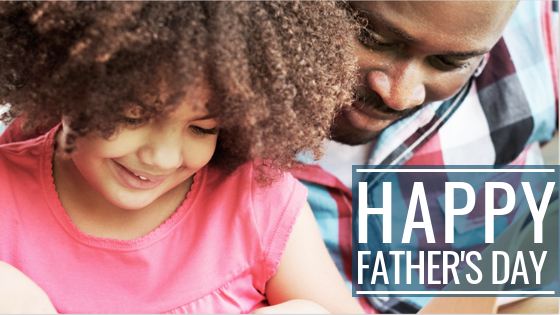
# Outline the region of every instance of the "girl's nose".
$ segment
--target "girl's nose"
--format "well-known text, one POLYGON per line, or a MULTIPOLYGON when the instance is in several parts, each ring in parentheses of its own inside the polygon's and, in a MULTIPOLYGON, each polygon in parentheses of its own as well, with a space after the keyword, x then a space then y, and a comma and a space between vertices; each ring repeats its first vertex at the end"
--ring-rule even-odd
POLYGON ((366 79, 368 87, 378 93, 383 100, 385 104, 393 109, 401 111, 407 109, 420 105, 424 102, 426 95, 423 79, 422 69, 421 65, 414 62, 406 61, 401 61, 394 64, 384 71, 374 70, 367 74, 366 79))
POLYGON ((149 139, 143 147, 139 151, 139 159, 144 163, 160 170, 174 170, 180 167, 183 163, 183 154, 182 156, 183 140, 182 133, 180 128, 171 126, 168 126, 159 130, 154 130, 149 136, 148 134, 149 139))

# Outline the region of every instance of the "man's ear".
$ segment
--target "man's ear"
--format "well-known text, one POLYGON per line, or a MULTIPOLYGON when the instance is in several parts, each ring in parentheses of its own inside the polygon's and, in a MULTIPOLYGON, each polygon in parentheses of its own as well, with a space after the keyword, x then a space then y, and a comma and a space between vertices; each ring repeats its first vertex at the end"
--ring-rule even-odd
POLYGON ((473 74, 474 78, 475 77, 481 76, 480 75, 484 69, 489 59, 490 54, 488 51, 483 57, 479 65, 476 69, 473 74))

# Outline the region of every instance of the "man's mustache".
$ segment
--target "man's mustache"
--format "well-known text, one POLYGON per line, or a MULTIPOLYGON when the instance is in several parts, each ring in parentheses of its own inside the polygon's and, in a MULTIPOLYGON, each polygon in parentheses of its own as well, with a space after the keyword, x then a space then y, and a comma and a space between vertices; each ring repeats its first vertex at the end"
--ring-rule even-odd
POLYGON ((378 112, 382 114, 395 117, 397 119, 401 119, 409 116, 413 114, 422 108, 422 106, 416 106, 402 110, 396 110, 386 105, 383 100, 378 94, 374 92, 375 94, 371 95, 367 95, 355 93, 354 98, 365 106, 378 112))

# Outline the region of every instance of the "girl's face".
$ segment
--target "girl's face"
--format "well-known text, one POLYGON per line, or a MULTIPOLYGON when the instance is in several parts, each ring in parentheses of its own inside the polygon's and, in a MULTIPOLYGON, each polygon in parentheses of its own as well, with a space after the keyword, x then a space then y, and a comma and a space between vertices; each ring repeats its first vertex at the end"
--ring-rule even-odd
MULTIPOLYGON (((185 181, 209 162, 215 150, 218 133, 218 121, 209 115, 205 105, 210 101, 211 92, 206 86, 199 86, 184 97, 174 111, 165 117, 157 117, 147 120, 143 118, 133 109, 123 114, 122 128, 109 140, 93 135, 77 139, 77 151, 72 157, 74 163, 81 174, 103 197, 116 206, 125 209, 142 209, 167 192, 185 181)), ((166 96, 161 94, 160 101, 165 102, 166 96)))

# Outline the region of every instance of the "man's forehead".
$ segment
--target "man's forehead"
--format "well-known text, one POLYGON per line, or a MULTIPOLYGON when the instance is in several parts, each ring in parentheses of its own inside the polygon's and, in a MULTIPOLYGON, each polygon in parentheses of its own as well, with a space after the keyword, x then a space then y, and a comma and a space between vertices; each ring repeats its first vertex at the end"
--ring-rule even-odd
POLYGON ((481 51, 489 49, 498 40, 505 25, 517 2, 499 1, 376 1, 349 2, 353 9, 358 10, 372 22, 380 24, 394 34, 410 42, 421 44, 438 42, 442 50, 459 51, 481 51))

